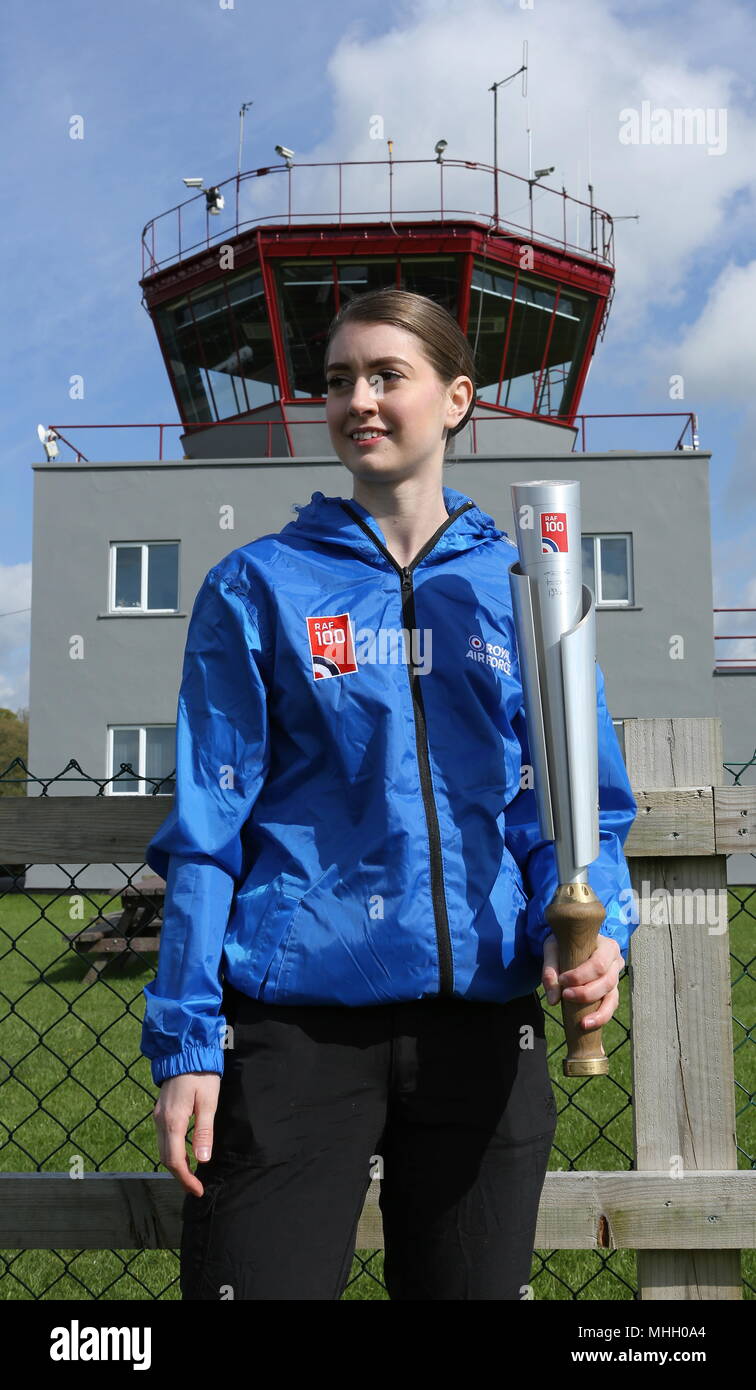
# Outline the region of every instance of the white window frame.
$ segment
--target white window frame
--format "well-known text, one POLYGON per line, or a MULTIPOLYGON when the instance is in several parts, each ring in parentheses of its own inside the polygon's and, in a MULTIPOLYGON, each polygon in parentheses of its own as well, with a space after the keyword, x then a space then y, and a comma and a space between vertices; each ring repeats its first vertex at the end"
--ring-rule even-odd
POLYGON ((634 571, 632 537, 632 533, 627 532, 606 532, 602 533, 583 533, 580 541, 589 540, 593 541, 594 563, 594 572, 596 580, 595 604, 596 608, 611 609, 621 609, 635 606, 634 589, 634 571), (628 598, 624 600, 604 600, 601 595, 601 585, 600 542, 604 539, 610 540, 625 539, 627 543, 628 569, 628 598))
MULTIPOLYGON (((175 737, 176 725, 159 724, 141 725, 118 723, 107 728, 107 781, 106 794, 121 797, 141 795, 153 795, 152 779, 146 780, 146 737, 148 728, 172 728, 175 737), (116 770, 114 766, 114 733, 123 730, 130 731, 137 730, 139 735, 138 748, 138 768, 133 770, 133 776, 138 779, 138 790, 122 791, 116 790, 113 781, 120 769, 116 770)), ((172 796, 172 791, 160 790, 153 794, 157 796, 172 796)), ((125 779, 120 779, 122 784, 125 779)))
POLYGON ((177 591, 176 608, 150 608, 146 607, 148 591, 149 546, 168 545, 175 546, 178 556, 180 541, 168 541, 152 540, 140 542, 114 541, 110 543, 109 585, 108 612, 121 615, 143 613, 174 613, 180 611, 180 568, 177 564, 177 591), (137 607, 116 606, 115 599, 117 551, 122 548, 133 548, 141 550, 141 579, 140 602, 137 607))

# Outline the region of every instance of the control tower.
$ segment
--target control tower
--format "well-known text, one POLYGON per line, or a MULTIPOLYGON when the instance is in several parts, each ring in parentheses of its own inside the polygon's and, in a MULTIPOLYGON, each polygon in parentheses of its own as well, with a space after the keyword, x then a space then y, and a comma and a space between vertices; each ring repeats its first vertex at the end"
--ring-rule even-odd
POLYGON ((596 341, 604 332, 613 289, 613 227, 610 215, 540 181, 472 162, 439 157, 435 160, 293 165, 291 160, 246 172, 198 193, 149 222, 142 233, 142 300, 152 319, 182 422, 185 458, 329 457, 332 453, 325 417, 323 354, 329 322, 349 298, 379 287, 398 287, 432 297, 454 315, 474 350, 479 401, 474 417, 455 439, 455 454, 571 451, 575 435, 574 422, 596 341), (381 212, 347 211, 348 185, 369 189, 381 212), (407 192, 408 209, 398 208, 395 185, 407 192), (490 216, 474 209, 487 202, 497 210, 490 216), (418 214, 419 188, 429 206, 418 214))

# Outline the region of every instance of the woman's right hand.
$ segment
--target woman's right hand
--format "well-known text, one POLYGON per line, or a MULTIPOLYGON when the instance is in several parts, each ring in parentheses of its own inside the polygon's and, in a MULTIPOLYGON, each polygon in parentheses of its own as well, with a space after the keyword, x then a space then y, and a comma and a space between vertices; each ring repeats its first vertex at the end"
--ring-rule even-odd
POLYGON ((162 1082, 153 1115, 156 1124, 160 1160, 175 1176, 187 1193, 202 1197, 204 1189, 189 1167, 185 1145, 189 1119, 194 1113, 195 1121, 191 1145, 198 1161, 208 1161, 211 1155, 213 1140, 213 1123, 219 1096, 221 1075, 213 1072, 182 1073, 168 1078, 162 1082))

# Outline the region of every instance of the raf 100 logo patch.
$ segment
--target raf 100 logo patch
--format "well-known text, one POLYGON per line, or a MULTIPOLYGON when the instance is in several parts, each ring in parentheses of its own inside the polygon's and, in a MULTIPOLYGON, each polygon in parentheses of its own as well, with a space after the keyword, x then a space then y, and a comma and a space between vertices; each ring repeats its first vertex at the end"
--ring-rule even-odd
POLYGON ((357 671, 349 613, 338 615, 329 615, 307 618, 309 645, 314 679, 340 676, 357 671))

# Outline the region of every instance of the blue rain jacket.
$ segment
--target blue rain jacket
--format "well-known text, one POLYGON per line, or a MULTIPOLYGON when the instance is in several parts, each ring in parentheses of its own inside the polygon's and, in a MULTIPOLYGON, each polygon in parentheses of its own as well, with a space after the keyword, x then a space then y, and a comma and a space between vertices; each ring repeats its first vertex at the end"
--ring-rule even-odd
MULTIPOLYGON (((378 522, 358 502, 314 493, 292 522, 231 552, 209 571, 196 596, 188 629, 177 711, 175 793, 170 811, 146 849, 146 863, 167 881, 157 976, 147 987, 142 1043, 155 1083, 185 1071, 223 1072, 225 1019, 221 1013, 223 976, 248 996, 276 1004, 376 1005, 442 994, 499 1002, 534 991, 541 981, 547 908, 557 886, 555 847, 540 837, 534 793, 520 769, 530 763, 508 571, 519 555, 513 542, 468 496, 444 486, 448 517, 407 568, 393 560, 378 522)), ((638 921, 623 846, 637 809, 605 699, 603 674, 597 662, 600 851, 587 876, 607 912, 601 933, 615 937, 623 953, 638 921)))

